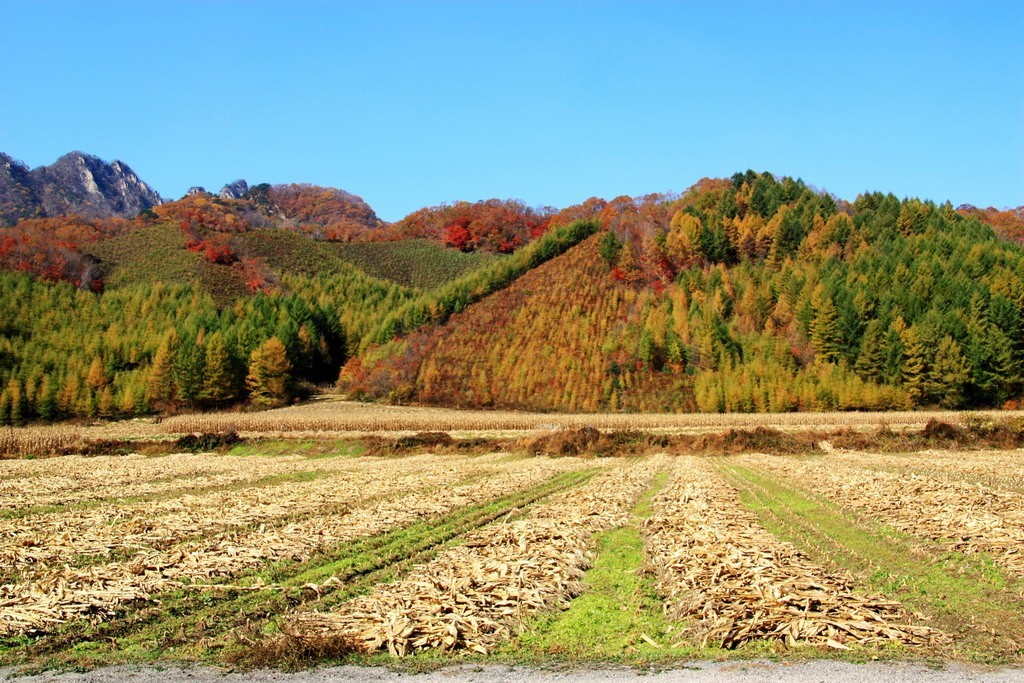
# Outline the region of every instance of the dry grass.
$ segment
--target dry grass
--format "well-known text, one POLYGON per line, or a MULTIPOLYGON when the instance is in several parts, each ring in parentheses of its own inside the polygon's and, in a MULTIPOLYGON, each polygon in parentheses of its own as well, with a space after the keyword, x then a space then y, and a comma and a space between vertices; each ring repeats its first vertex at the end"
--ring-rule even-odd
POLYGON ((755 515, 743 506, 734 490, 696 458, 679 458, 672 486, 655 498, 655 514, 643 524, 652 572, 657 576, 659 592, 666 598, 665 613, 674 620, 699 619, 686 631, 704 647, 711 644, 731 649, 759 639, 793 646, 808 644, 848 650, 852 645, 896 643, 907 645, 930 645, 942 639, 941 634, 927 627, 910 625, 901 604, 882 597, 854 592, 851 578, 823 569, 789 544, 778 541, 759 524, 755 515))

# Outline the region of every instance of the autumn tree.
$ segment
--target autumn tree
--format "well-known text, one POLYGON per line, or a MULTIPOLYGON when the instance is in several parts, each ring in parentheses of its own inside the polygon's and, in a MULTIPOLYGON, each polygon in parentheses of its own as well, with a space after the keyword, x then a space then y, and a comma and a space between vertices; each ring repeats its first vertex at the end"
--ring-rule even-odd
POLYGON ((271 337, 258 348, 253 351, 250 357, 249 371, 246 381, 253 402, 262 405, 279 405, 288 401, 291 397, 292 386, 291 365, 284 345, 275 337, 271 337))
POLYGON ((207 341, 205 351, 205 374, 203 390, 203 396, 217 406, 237 398, 237 383, 233 359, 222 334, 218 330, 207 341))
POLYGON ((145 401, 156 410, 168 410, 172 409, 177 398, 177 389, 174 377, 174 366, 175 358, 179 344, 179 338, 175 329, 171 327, 165 335, 153 358, 146 389, 145 401))

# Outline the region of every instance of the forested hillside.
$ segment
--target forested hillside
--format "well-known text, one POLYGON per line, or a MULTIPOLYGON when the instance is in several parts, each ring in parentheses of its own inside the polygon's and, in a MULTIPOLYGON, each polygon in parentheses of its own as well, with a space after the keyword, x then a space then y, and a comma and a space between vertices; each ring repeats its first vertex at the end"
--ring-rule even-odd
POLYGON ((1021 399, 1024 383, 1024 249, 999 238, 974 212, 876 193, 864 195, 851 204, 812 190, 800 181, 749 172, 727 180, 703 181, 683 195, 596 200, 563 211, 552 223, 588 215, 602 224, 602 235, 440 327, 386 343, 349 362, 340 377, 340 387, 357 395, 442 404, 589 410, 696 408, 705 411, 765 411, 898 408, 932 405, 951 407, 999 406, 1021 399))
POLYGON ((22 220, 0 233, 0 423, 45 419, 109 417, 220 407, 246 402, 275 405, 334 380, 349 395, 402 402, 550 410, 757 411, 900 408, 937 405, 960 408, 1021 404, 1024 387, 1024 213, 942 205, 873 192, 848 203, 790 178, 748 172, 729 179, 704 179, 684 193, 590 200, 556 212, 505 199, 427 207, 394 224, 384 224, 361 198, 340 190, 304 185, 238 185, 240 197, 196 192, 125 218, 48 217, 22 220))
MULTIPOLYGON (((0 271, 0 424, 36 419, 111 417, 227 406, 243 400, 271 406, 288 400, 314 384, 332 383, 349 355, 394 331, 444 320, 449 314, 507 285, 533 267, 577 244, 591 231, 566 228, 555 230, 508 257, 462 253, 425 240, 374 243, 360 246, 317 240, 302 232, 266 226, 233 233, 210 229, 206 222, 198 231, 199 243, 212 244, 226 234, 232 259, 209 258, 206 248, 190 248, 185 228, 156 218, 102 225, 67 217, 56 226, 75 225, 84 233, 55 253, 77 254, 81 264, 93 270, 89 287, 54 274, 53 281, 24 272, 0 271), (423 287, 407 287, 395 281, 405 279, 423 287), (410 259, 423 256, 414 268, 410 259)), ((29 234, 43 225, 32 223, 29 234)), ((216 207, 231 206, 218 199, 216 207)))

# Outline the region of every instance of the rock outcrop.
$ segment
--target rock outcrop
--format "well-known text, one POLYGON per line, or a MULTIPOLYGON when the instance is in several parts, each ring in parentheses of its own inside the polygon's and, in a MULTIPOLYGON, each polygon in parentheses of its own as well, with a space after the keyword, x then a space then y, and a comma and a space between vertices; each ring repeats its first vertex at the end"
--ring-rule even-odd
POLYGON ((243 179, 239 179, 223 186, 219 193, 219 197, 226 199, 240 199, 248 192, 249 188, 247 182, 243 179))
POLYGON ((41 166, 32 170, 4 154, 0 154, 0 222, 11 224, 22 218, 76 214, 92 218, 131 217, 162 202, 160 195, 138 177, 127 164, 117 160, 109 164, 94 156, 75 151, 63 156, 50 166, 41 166))

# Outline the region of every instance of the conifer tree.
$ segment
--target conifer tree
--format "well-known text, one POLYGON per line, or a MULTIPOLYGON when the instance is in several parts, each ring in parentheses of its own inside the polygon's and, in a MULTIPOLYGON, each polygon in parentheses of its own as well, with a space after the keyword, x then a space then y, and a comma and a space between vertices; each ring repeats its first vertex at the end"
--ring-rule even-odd
POLYGON ((146 388, 145 401, 157 411, 171 410, 177 397, 174 376, 174 361, 179 341, 176 331, 172 327, 165 335, 153 359, 146 388))
POLYGON ((922 336, 916 325, 912 325, 905 330, 902 336, 904 348, 904 355, 901 378, 904 387, 915 405, 925 405, 933 400, 934 388, 932 383, 931 364, 931 359, 926 340, 922 336))
POLYGON ((39 392, 40 396, 37 409, 40 417, 45 420, 50 420, 56 417, 58 408, 57 389, 56 383, 51 379, 50 375, 44 375, 39 392))
POLYGON ((99 390, 106 385, 108 381, 102 359, 98 356, 95 356, 90 366, 87 378, 87 384, 94 390, 99 390))
POLYGON ((251 353, 248 375, 246 381, 252 399, 255 403, 263 405, 272 405, 284 403, 291 397, 291 365, 288 359, 284 345, 276 337, 272 337, 251 353))
POLYGON ((841 360, 843 339, 839 324, 839 316, 831 297, 822 295, 810 327, 811 337, 818 359, 825 362, 837 363, 841 360))
POLYGON ((9 397, 10 407, 10 421, 14 424, 22 424, 27 418, 27 401, 21 384, 17 379, 13 379, 8 382, 7 392, 9 397))
POLYGON ((190 410, 194 410, 195 402, 201 395, 203 388, 203 379, 205 360, 205 352, 190 335, 186 335, 181 341, 175 355, 173 371, 174 383, 178 397, 183 401, 187 402, 190 410))
POLYGON ((951 336, 946 335, 939 344, 931 372, 931 383, 940 393, 939 402, 943 407, 953 409, 962 407, 965 399, 964 390, 971 378, 970 368, 964 355, 959 345, 951 336))
POLYGON ((206 341, 205 376, 203 396, 215 404, 222 404, 237 398, 237 384, 232 357, 222 334, 218 330, 206 341))
POLYGON ((855 371, 861 378, 870 381, 881 382, 885 356, 883 345, 884 337, 880 320, 873 319, 868 324, 863 337, 860 351, 855 364, 855 371))
POLYGON ((113 417, 115 410, 114 405, 114 397, 110 385, 103 387, 98 404, 98 413, 101 417, 109 419, 109 418, 113 417))

